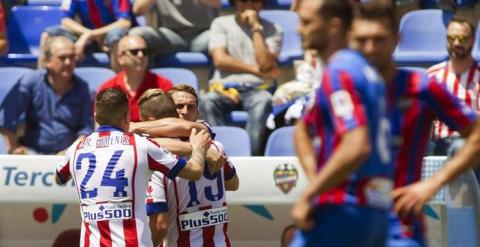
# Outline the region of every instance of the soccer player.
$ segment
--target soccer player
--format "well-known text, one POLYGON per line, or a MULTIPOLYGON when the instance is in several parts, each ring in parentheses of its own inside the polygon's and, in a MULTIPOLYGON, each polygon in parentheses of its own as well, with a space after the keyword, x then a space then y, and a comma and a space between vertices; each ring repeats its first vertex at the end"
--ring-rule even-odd
MULTIPOLYGON (((233 165, 225 155, 221 144, 215 141, 210 144, 223 153, 225 162, 219 170, 214 171, 207 165, 202 178, 197 181, 191 181, 179 178, 171 180, 156 171, 152 176, 147 198, 147 212, 150 216, 150 224, 153 234, 154 244, 158 244, 164 238, 164 246, 229 246, 230 242, 227 233, 228 214, 227 209, 225 190, 238 190, 239 182, 233 165)), ((179 111, 186 114, 181 117, 190 116, 188 120, 195 121, 198 110, 197 98, 194 89, 186 85, 181 85, 173 88, 172 94, 178 99, 174 102, 171 96, 154 89, 147 91, 140 99, 141 119, 155 119, 165 117, 171 117, 179 111), (192 105, 193 112, 189 112, 188 108, 180 111, 181 105, 192 105)))
POLYGON ((391 204, 390 192, 392 187, 390 157, 388 146, 389 131, 386 110, 385 85, 376 70, 356 51, 345 49, 347 43, 346 36, 351 23, 352 11, 348 1, 330 0, 303 0, 299 7, 300 26, 299 31, 303 38, 304 49, 316 49, 323 60, 328 62, 313 108, 296 124, 294 136, 297 154, 311 181, 309 185, 297 201, 292 211, 292 215, 301 232, 297 232, 290 246, 385 246, 388 223, 388 210, 391 204), (312 143, 311 130, 320 140, 321 144, 316 157, 312 143))
POLYGON ((189 160, 179 159, 158 146, 154 141, 131 133, 124 133, 128 130, 129 120, 128 98, 119 88, 109 88, 99 93, 96 97, 95 121, 100 125, 94 133, 81 140, 74 143, 68 150, 64 159, 56 169, 56 182, 64 185, 70 178, 74 178, 79 197, 82 220, 81 246, 152 246, 151 235, 149 229, 144 200, 151 169, 164 173, 169 178, 173 179, 177 176, 194 180, 199 179, 204 171, 204 160, 205 146, 209 139, 206 132, 201 131, 197 134, 195 130, 191 134, 192 155, 189 160))
MULTIPOLYGON (((454 129, 465 135, 471 132, 476 116, 474 112, 464 105, 444 87, 433 78, 429 79, 426 73, 409 71, 404 69, 397 69, 391 56, 397 44, 399 38, 398 31, 398 26, 394 17, 393 8, 389 5, 372 2, 359 5, 356 9, 352 26, 350 46, 361 51, 370 62, 378 68, 387 83, 388 93, 388 108, 393 144, 392 154, 394 158, 395 170, 394 176, 395 188, 405 186, 420 180, 423 158, 426 151, 433 119, 438 117, 454 129)), ((411 215, 407 215, 399 219, 392 213, 390 225, 390 235, 388 246, 425 246, 423 235, 424 230, 422 218, 411 215)))

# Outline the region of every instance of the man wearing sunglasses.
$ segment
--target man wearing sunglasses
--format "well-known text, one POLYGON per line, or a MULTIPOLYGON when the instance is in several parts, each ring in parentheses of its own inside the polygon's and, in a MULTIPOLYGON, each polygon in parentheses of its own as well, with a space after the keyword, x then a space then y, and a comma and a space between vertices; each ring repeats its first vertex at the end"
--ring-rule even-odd
POLYGON ((152 73, 148 69, 148 65, 149 61, 148 56, 148 48, 146 42, 142 37, 135 35, 127 35, 119 41, 117 51, 115 55, 118 62, 122 69, 117 75, 100 86, 98 92, 111 87, 119 87, 127 94, 129 101, 131 120, 133 122, 140 122, 139 113, 138 101, 140 97, 147 89, 154 88, 159 88, 166 92, 172 87, 172 83, 168 79, 152 73))
MULTIPOLYGON (((445 85, 450 92, 475 111, 479 111, 480 81, 480 67, 471 54, 474 43, 474 28, 467 18, 456 16, 451 19, 448 25, 447 32, 447 47, 450 59, 431 67, 428 72, 430 76, 434 77, 441 83, 445 85)), ((463 140, 460 138, 458 133, 447 127, 445 123, 436 120, 433 130, 434 146, 433 155, 451 155, 463 144, 463 140)))

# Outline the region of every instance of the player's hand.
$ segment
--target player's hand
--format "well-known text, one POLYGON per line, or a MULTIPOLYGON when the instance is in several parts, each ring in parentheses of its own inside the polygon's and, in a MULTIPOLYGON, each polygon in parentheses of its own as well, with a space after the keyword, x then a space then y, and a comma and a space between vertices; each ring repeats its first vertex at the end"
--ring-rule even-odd
POLYGON ((207 148, 207 144, 210 139, 210 135, 204 130, 203 129, 201 130, 197 133, 197 131, 194 127, 191 132, 190 139, 190 143, 192 147, 193 150, 201 150, 204 154, 207 148))
POLYGON ((259 17, 258 16, 258 12, 254 10, 248 9, 247 9, 243 11, 242 12, 239 17, 240 18, 240 22, 245 24, 249 26, 251 28, 255 28, 260 25, 259 17))
POLYGON ((314 225, 313 221, 311 217, 313 211, 313 207, 310 200, 307 200, 306 197, 302 196, 303 197, 299 198, 295 204, 292 209, 292 217, 294 222, 297 226, 299 228, 303 230, 308 230, 312 229, 314 225))
POLYGON ((393 191, 392 195, 394 200, 394 211, 400 216, 404 216, 409 214, 414 213, 418 215, 422 212, 423 205, 430 200, 439 188, 432 180, 424 180, 426 181, 421 181, 408 186, 399 188, 393 191))
POLYGON ((219 151, 217 149, 214 145, 209 145, 211 146, 207 149, 205 158, 209 167, 210 176, 216 173, 222 168, 226 161, 225 156, 219 151))

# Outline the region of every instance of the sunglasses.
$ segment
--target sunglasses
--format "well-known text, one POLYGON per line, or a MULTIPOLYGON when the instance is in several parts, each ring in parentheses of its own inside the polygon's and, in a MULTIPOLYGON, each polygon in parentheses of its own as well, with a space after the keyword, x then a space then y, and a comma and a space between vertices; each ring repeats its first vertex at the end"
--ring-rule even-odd
POLYGON ((453 41, 458 40, 461 44, 465 44, 467 40, 470 36, 460 35, 447 35, 447 38, 448 42, 455 42, 453 41))
POLYGON ((140 53, 138 52, 142 52, 143 55, 146 55, 148 51, 148 49, 144 48, 140 48, 138 49, 130 49, 123 52, 124 53, 128 51, 131 55, 136 56, 140 53))

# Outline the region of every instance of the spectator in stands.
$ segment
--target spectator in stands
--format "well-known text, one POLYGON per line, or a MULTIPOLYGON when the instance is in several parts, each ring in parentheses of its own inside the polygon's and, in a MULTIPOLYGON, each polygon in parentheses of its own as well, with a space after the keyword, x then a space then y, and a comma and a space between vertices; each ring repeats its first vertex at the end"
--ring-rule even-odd
POLYGON ((214 18, 218 16, 221 0, 189 0, 175 1, 153 0, 136 0, 133 8, 135 15, 146 15, 148 27, 139 27, 132 29, 130 33, 141 35, 156 54, 161 55, 178 51, 189 51, 207 53, 208 47, 209 31, 210 25, 214 18))
POLYGON ((85 82, 74 76, 73 72, 75 67, 75 48, 73 42, 64 37, 51 37, 46 41, 44 49, 46 68, 26 74, 22 77, 7 95, 0 107, 0 130, 5 139, 9 154, 25 154, 29 153, 54 154, 61 152, 74 142, 77 138, 89 134, 93 129, 92 103, 88 86, 85 82), (25 123, 25 133, 20 133, 20 126, 23 120, 23 114, 25 123))
MULTIPOLYGON (((123 32, 136 23, 132 12, 130 0, 83 1, 81 0, 63 0, 61 6, 64 16, 61 22, 61 26, 55 26, 46 29, 41 38, 41 47, 47 37, 61 35, 67 36, 75 42, 76 52, 77 58, 81 60, 85 52, 89 52, 102 49, 108 51, 103 46, 104 39, 109 36, 119 36, 117 32, 123 32)), ((39 59, 38 66, 41 67, 43 62, 43 54, 39 54, 39 59)), ((112 64, 112 69, 116 70, 116 64, 112 64)), ((112 63, 116 61, 112 59, 112 63)))
POLYGON ((2 4, 0 1, 0 55, 6 54, 8 49, 7 31, 6 26, 6 21, 5 12, 2 4))
MULTIPOLYGON (((466 18, 455 16, 449 23, 447 29, 447 48, 450 56, 449 60, 433 66, 428 70, 429 76, 435 77, 439 82, 445 85, 450 92, 456 96, 467 105, 478 112, 480 101, 480 65, 475 61, 471 55, 475 37, 475 30, 472 24, 466 18)), ((435 155, 451 155, 463 144, 463 140, 460 138, 458 133, 447 127, 446 123, 435 121, 433 131, 433 137, 435 145, 434 152, 435 155)))
POLYGON ((209 44, 209 50, 215 66, 215 71, 210 83, 210 92, 201 96, 200 101, 200 111, 206 121, 213 125, 226 125, 226 115, 234 109, 240 109, 248 111, 249 117, 246 125, 246 129, 250 137, 254 155, 262 155, 263 151, 266 131, 265 122, 272 109, 272 94, 266 90, 270 86, 269 80, 275 79, 280 74, 277 65, 277 57, 281 49, 282 37, 282 32, 279 26, 259 17, 258 12, 267 5, 265 0, 252 0, 248 1, 238 0, 232 0, 231 3, 235 10, 235 14, 216 18, 212 23, 209 44))
POLYGON ((142 37, 135 35, 127 35, 120 40, 118 44, 118 48, 116 52, 116 59, 123 70, 114 77, 101 85, 97 92, 99 92, 106 88, 113 87, 120 87, 127 95, 129 99, 131 121, 136 122, 140 121, 138 105, 138 100, 145 91, 150 88, 159 88, 166 92, 172 87, 172 83, 168 79, 152 73, 148 69, 149 58, 147 57, 148 53, 148 49, 146 43, 142 37))

